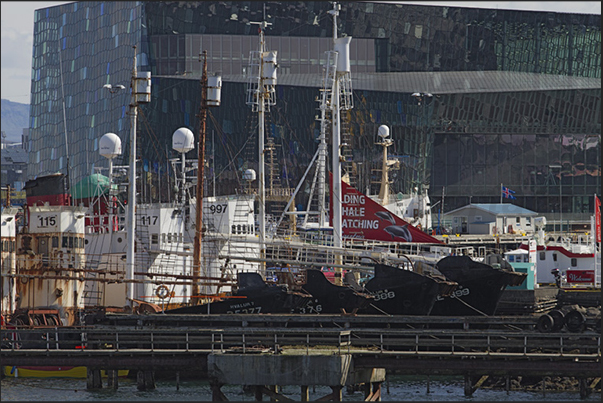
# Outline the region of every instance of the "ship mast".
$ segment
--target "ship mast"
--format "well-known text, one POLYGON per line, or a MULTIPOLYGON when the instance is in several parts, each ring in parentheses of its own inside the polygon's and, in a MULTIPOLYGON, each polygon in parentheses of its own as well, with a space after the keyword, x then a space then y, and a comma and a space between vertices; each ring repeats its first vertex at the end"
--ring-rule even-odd
MULTIPOLYGON (((198 116, 200 121, 199 132, 199 142, 197 164, 196 210, 195 231, 193 257, 193 278, 192 295, 197 297, 200 293, 199 282, 201 263, 202 233, 202 211, 203 203, 204 171, 205 139, 207 108, 207 52, 204 50, 202 54, 203 60, 201 83, 201 102, 198 116)), ((199 302, 195 297, 191 303, 199 302)))
MULTIPOLYGON (((270 106, 275 104, 276 68, 277 68, 276 59, 277 51, 266 51, 264 35, 264 30, 270 23, 264 21, 260 23, 250 23, 259 25, 259 51, 251 51, 249 65, 249 79, 247 104, 252 106, 252 111, 258 112, 258 192, 259 216, 258 223, 259 229, 260 259, 264 259, 266 254, 266 248, 265 244, 266 234, 265 199, 265 113, 270 110, 270 106)), ((260 272, 265 273, 265 264, 262 260, 260 272)))
POLYGON ((387 206, 389 202, 389 192, 390 194, 389 185, 389 170, 390 165, 393 165, 398 161, 394 160, 388 160, 387 148, 393 144, 393 139, 387 138, 389 135, 389 127, 385 125, 381 125, 378 130, 378 136, 381 137, 381 142, 377 144, 383 146, 382 155, 382 174, 381 179, 379 196, 378 197, 382 206, 387 206))
MULTIPOLYGON (((341 167, 342 157, 341 152, 340 129, 340 113, 341 109, 349 110, 353 107, 352 100, 351 77, 349 58, 349 45, 352 38, 348 37, 337 38, 337 18, 341 6, 334 2, 333 9, 328 12, 333 16, 333 43, 336 56, 336 68, 335 77, 331 94, 332 126, 332 195, 331 199, 333 216, 333 229, 334 245, 337 249, 342 247, 342 200, 341 167)), ((335 285, 342 285, 341 268, 336 268, 335 277, 335 285)), ((337 256, 336 264, 341 265, 341 256, 337 256)))
MULTIPOLYGON (((197 165, 196 209, 195 228, 195 232, 193 256, 193 278, 192 295, 196 296, 200 295, 200 291, 199 278, 201 274, 202 229, 203 196, 204 186, 205 145, 206 133, 206 123, 207 111, 209 106, 218 106, 220 102, 220 96, 221 78, 218 76, 212 76, 210 81, 207 76, 207 50, 202 52, 203 64, 201 82, 201 102, 198 116, 200 120, 199 133, 199 141, 197 165), (208 92, 208 87, 212 88, 208 92)), ((200 302, 198 298, 194 298, 191 302, 195 304, 200 302)))
MULTIPOLYGON (((136 195, 136 135, 137 113, 138 103, 150 103, 151 76, 151 72, 142 72, 138 73, 137 68, 136 46, 133 46, 134 50, 133 67, 132 71, 131 84, 130 118, 131 122, 130 141, 129 168, 129 179, 127 213, 127 226, 128 230, 126 256, 126 278, 129 280, 134 280, 135 253, 135 239, 136 221, 135 217, 136 195)), ((130 281, 127 285, 126 299, 130 307, 133 307, 134 289, 134 282, 130 281)))

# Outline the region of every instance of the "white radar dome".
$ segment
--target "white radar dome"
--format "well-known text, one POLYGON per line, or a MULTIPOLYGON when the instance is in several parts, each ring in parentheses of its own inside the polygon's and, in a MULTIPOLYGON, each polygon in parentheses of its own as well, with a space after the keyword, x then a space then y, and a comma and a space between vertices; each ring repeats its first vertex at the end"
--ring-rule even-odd
POLYGON ((194 136, 191 130, 187 128, 183 127, 176 130, 173 135, 172 140, 172 148, 176 151, 182 153, 186 153, 194 149, 194 136))
POLYGON ((243 174, 243 179, 250 182, 254 181, 256 178, 256 174, 255 170, 251 169, 247 169, 243 174))
POLYGON ((379 136, 384 139, 388 137, 390 133, 389 132, 390 130, 388 126, 386 125, 381 125, 378 129, 378 136, 379 136))
POLYGON ((122 154, 121 142, 120 137, 113 133, 105 133, 101 138, 99 142, 99 154, 104 157, 110 159, 122 154))

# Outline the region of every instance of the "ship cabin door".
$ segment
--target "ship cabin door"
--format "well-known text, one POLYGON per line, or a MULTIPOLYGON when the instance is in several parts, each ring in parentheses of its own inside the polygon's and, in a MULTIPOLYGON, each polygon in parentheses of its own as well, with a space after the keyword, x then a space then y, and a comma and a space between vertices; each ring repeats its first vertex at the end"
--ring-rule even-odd
POLYGON ((39 238, 38 249, 38 253, 43 256, 42 257, 42 265, 44 266, 48 266, 49 264, 49 237, 41 237, 39 238))

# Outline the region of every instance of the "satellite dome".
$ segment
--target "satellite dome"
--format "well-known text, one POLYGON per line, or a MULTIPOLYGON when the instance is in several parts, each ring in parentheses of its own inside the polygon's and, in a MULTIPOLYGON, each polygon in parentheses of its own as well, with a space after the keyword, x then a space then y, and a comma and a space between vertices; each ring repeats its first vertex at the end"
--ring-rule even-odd
POLYGON ((182 153, 186 153, 194 149, 194 136, 191 130, 187 128, 183 127, 176 130, 173 135, 172 140, 172 148, 176 151, 182 153))
POLYGON ((99 142, 99 151, 100 155, 105 157, 111 159, 119 155, 121 155, 122 151, 121 146, 121 142, 120 137, 113 133, 105 133, 101 138, 99 142))
POLYGON ((385 139, 385 138, 389 136, 389 127, 386 125, 381 125, 378 129, 378 136, 385 139))
POLYGON ((256 178, 256 174, 255 170, 251 169, 247 169, 243 174, 243 179, 250 182, 255 180, 256 178))

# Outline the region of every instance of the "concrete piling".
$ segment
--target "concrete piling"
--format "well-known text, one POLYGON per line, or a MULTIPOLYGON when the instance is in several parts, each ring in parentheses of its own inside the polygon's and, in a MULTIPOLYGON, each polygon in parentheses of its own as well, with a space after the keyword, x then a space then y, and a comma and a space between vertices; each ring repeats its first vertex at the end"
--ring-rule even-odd
POLYGON ((225 384, 236 384, 246 386, 253 386, 256 401, 261 401, 265 395, 269 397, 271 401, 286 401, 291 399, 279 393, 279 385, 300 385, 301 401, 310 401, 309 386, 322 385, 331 387, 331 393, 317 400, 342 401, 343 386, 365 384, 365 399, 372 401, 381 401, 381 384, 385 379, 385 370, 381 368, 368 369, 364 368, 354 369, 351 354, 316 354, 312 355, 300 354, 226 354, 218 353, 208 355, 208 373, 214 401, 221 401, 227 397, 219 389, 225 384))

